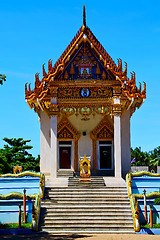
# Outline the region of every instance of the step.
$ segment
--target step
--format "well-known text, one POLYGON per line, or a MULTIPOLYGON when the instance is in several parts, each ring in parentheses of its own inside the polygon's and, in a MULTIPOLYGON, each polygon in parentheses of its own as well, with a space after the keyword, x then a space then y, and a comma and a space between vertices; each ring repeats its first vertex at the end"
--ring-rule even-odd
POLYGON ((133 220, 131 212, 130 202, 128 198, 127 190, 125 186, 105 186, 103 178, 99 177, 91 178, 91 183, 87 182, 79 182, 79 178, 74 178, 70 177, 69 180, 68 187, 60 187, 46 188, 45 198, 42 202, 41 209, 41 218, 40 220, 41 230, 46 232, 53 233, 99 233, 134 233, 133 224, 133 220))
POLYGON ((77 221, 73 220, 61 220, 57 219, 59 220, 45 220, 44 223, 41 223, 41 227, 42 225, 43 227, 45 223, 45 227, 46 226, 54 226, 63 227, 64 225, 71 226, 76 226, 81 227, 86 226, 84 227, 91 226, 95 226, 100 225, 106 227, 111 227, 113 226, 122 227, 126 226, 133 227, 133 221, 123 221, 123 224, 120 220, 114 221, 110 220, 102 220, 104 219, 98 220, 89 220, 87 221, 85 220, 86 219, 77 221))
POLYGON ((43 208, 47 208, 47 210, 51 209, 56 211, 56 209, 62 209, 59 211, 64 211, 65 208, 66 211, 70 211, 74 209, 80 209, 84 211, 86 210, 91 211, 94 209, 96 209, 100 211, 107 211, 111 210, 111 211, 116 213, 116 212, 120 210, 121 211, 130 210, 131 212, 130 206, 128 203, 127 206, 121 205, 117 205, 115 209, 115 205, 106 205, 108 204, 104 205, 105 204, 101 205, 91 205, 93 206, 89 205, 83 205, 77 204, 79 205, 75 205, 65 204, 67 205, 61 204, 62 205, 58 204, 43 204, 42 206, 43 208))
POLYGON ((127 216, 123 215, 119 216, 109 215, 111 216, 105 215, 97 215, 96 213, 96 216, 92 214, 93 215, 82 215, 80 216, 76 214, 77 215, 58 215, 57 217, 57 214, 53 215, 54 214, 47 214, 45 217, 45 221, 48 220, 56 220, 54 219, 63 220, 77 220, 77 221, 86 219, 89 220, 101 220, 116 221, 122 220, 125 221, 130 221, 130 219, 133 224, 132 216, 130 215, 127 216))
POLYGON ((66 230, 60 229, 62 230, 58 230, 48 229, 50 228, 44 229, 43 227, 43 231, 40 231, 38 232, 43 233, 47 232, 45 233, 56 234, 135 234, 134 230, 132 229, 124 230, 126 229, 118 230, 120 229, 116 230, 111 230, 111 229, 107 231, 107 230, 104 229, 98 230, 93 229, 91 230, 86 229, 82 230, 77 229, 75 230, 66 230))
POLYGON ((118 198, 123 199, 121 198, 128 200, 128 195, 126 194, 115 194, 109 195, 111 194, 98 193, 98 196, 97 193, 92 194, 90 193, 86 194, 88 193, 83 194, 81 193, 70 193, 72 194, 68 193, 50 193, 46 195, 45 194, 45 199, 50 198, 109 198, 115 200, 120 199, 118 198))
POLYGON ((127 219, 125 216, 122 217, 118 216, 112 216, 114 217, 108 216, 102 216, 104 215, 99 216, 95 215, 97 216, 86 216, 88 215, 84 216, 77 216, 73 215, 67 216, 53 216, 49 215, 51 216, 46 215, 44 220, 46 221, 44 222, 53 221, 57 221, 55 220, 62 221, 74 221, 79 222, 88 220, 86 221, 92 221, 96 220, 97 222, 100 221, 116 222, 120 223, 125 222, 129 223, 127 222, 133 223, 133 221, 130 215, 127 219))
POLYGON ((120 193, 124 193, 126 194, 127 192, 125 188, 125 190, 123 189, 103 189, 105 188, 95 189, 91 190, 86 188, 80 189, 76 189, 76 190, 73 188, 62 189, 58 188, 60 189, 47 190, 46 193, 50 192, 49 193, 61 192, 65 193, 63 192, 72 193, 80 192, 83 193, 89 193, 87 194, 92 193, 101 193, 101 192, 105 194, 106 193, 111 193, 115 194, 120 193))
POLYGON ((58 211, 51 211, 51 210, 46 212, 45 209, 42 208, 41 211, 42 212, 44 216, 51 217, 68 217, 79 217, 80 219, 86 217, 92 217, 90 218, 99 217, 114 218, 114 219, 118 218, 122 218, 124 217, 128 219, 128 218, 132 218, 132 215, 130 211, 115 211, 116 215, 112 214, 115 212, 113 210, 112 212, 110 211, 97 212, 95 211, 76 211, 73 210, 69 212, 65 211, 66 212, 58 211), (96 216, 95 213, 95 212, 96 212, 96 216), (43 211, 44 209, 44 213, 43 211))
POLYGON ((83 228, 80 224, 80 226, 74 225, 75 226, 67 225, 64 224, 65 225, 54 226, 53 224, 51 228, 51 226, 43 226, 42 229, 44 231, 62 231, 60 230, 67 231, 76 231, 74 232, 82 231, 86 232, 86 231, 90 232, 95 231, 103 232, 101 231, 111 231, 109 232, 116 231, 125 231, 129 230, 133 232, 133 225, 129 225, 121 226, 118 227, 117 225, 111 227, 109 226, 110 227, 100 225, 92 226, 84 225, 83 228))
MULTIPOLYGON (((110 206, 114 208, 120 206, 124 206, 125 203, 126 206, 130 206, 130 203, 128 202, 118 202, 120 203, 114 202, 110 203, 110 202, 103 201, 99 201, 98 203, 95 201, 67 201, 69 202, 65 201, 58 201, 57 204, 58 205, 59 204, 68 205, 72 204, 72 206, 76 205, 75 206, 79 205, 81 206, 86 205, 86 206, 90 205, 94 205, 95 204, 100 205, 104 207, 104 206, 108 206, 108 207, 110 206)), ((54 206, 55 208, 56 204, 55 203, 45 202, 47 203, 43 204, 43 206, 48 207, 50 207, 51 203, 53 208, 54 206)))
POLYGON ((98 198, 96 199, 100 198, 107 199, 115 200, 115 201, 120 199, 124 199, 127 200, 125 199, 129 200, 128 199, 127 193, 125 196, 124 194, 118 195, 114 196, 116 195, 102 194, 97 194, 99 195, 95 194, 68 194, 70 193, 66 194, 52 194, 54 193, 48 195, 50 196, 48 197, 57 198, 55 199, 60 198, 75 198, 73 199, 79 198, 84 199, 89 198, 87 199, 94 198, 98 198))
POLYGON ((68 206, 60 205, 62 206, 57 205, 51 206, 47 206, 47 209, 46 207, 42 205, 41 209, 44 209, 44 211, 49 212, 61 212, 62 214, 63 210, 65 213, 71 212, 72 213, 82 212, 82 207, 83 207, 83 213, 95 213, 100 214, 101 212, 105 213, 105 212, 109 214, 110 213, 114 214, 123 213, 123 214, 130 213, 131 215, 131 209, 129 205, 127 207, 122 206, 118 206, 115 208, 112 207, 114 206, 82 206, 83 205, 78 206, 70 205, 72 206, 66 205, 68 206))
POLYGON ((67 203, 68 205, 68 202, 73 203, 81 203, 83 202, 88 204, 89 203, 93 204, 95 202, 97 204, 103 203, 110 204, 129 204, 131 203, 127 200, 129 199, 121 198, 117 199, 107 198, 108 197, 104 198, 100 198, 96 197, 98 198, 93 197, 87 198, 71 198, 63 197, 65 198, 61 197, 57 198, 56 197, 54 198, 50 198, 45 200, 44 202, 46 203, 50 202, 51 203, 58 203, 63 202, 64 204, 67 203))
MULTIPOLYGON (((100 190, 109 191, 114 190, 112 191, 116 190, 121 191, 125 191, 123 190, 127 191, 127 188, 125 187, 108 187, 102 186, 104 187, 100 189, 100 190)), ((59 190, 63 191, 61 190, 68 190, 66 191, 73 190, 77 191, 76 187, 75 189, 67 187, 62 187, 56 188, 58 187, 53 187, 51 188, 45 188, 46 191, 51 190, 49 191, 59 190)), ((98 190, 96 189, 91 189, 94 191, 98 190)), ((86 188, 87 190, 89 189, 87 188, 86 188)), ((99 190, 99 187, 98 189, 99 190)))
MULTIPOLYGON (((94 193, 88 193, 90 192, 86 193, 88 192, 84 193, 78 192, 73 193, 72 191, 72 193, 66 192, 51 192, 53 193, 49 193, 45 194, 46 198, 48 196, 52 197, 50 196, 55 197, 62 197, 60 196, 67 197, 82 197, 80 198, 87 197, 91 197, 89 196, 97 197, 97 193, 96 192, 94 193)), ((98 193, 99 198, 100 197, 104 197, 117 198, 117 199, 123 197, 128 198, 128 197, 127 193, 113 193, 115 194, 100 192, 102 193, 98 193)))

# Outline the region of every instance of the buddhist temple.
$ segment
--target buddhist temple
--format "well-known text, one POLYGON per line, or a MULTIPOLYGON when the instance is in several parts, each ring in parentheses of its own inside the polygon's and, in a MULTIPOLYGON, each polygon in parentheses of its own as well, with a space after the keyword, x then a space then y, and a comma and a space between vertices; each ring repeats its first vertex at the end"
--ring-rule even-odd
POLYGON ((83 24, 78 31, 68 46, 59 58, 55 64, 53 64, 51 58, 48 62, 48 71, 45 70, 45 63, 42 67, 43 71, 43 76, 41 80, 38 73, 35 74, 35 85, 33 90, 30 85, 25 84, 25 98, 28 105, 32 109, 38 114, 40 122, 40 169, 46 176, 49 181, 54 182, 60 172, 80 174, 80 166, 79 159, 85 155, 90 157, 91 161, 91 175, 98 175, 118 177, 124 177, 131 167, 130 140, 130 118, 137 108, 140 108, 146 97, 146 83, 141 89, 141 83, 137 88, 135 72, 131 72, 129 77, 127 73, 127 62, 122 67, 122 61, 119 57, 117 65, 86 24, 85 6, 83 12, 83 24))

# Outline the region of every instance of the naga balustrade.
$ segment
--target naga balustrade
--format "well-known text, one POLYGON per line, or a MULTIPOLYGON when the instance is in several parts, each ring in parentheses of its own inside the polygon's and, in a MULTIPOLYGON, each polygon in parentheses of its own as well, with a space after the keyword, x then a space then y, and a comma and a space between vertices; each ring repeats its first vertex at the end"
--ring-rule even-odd
MULTIPOLYGON (((144 194, 137 194, 133 194, 132 187, 132 177, 139 177, 145 175, 155 177, 160 177, 160 174, 148 172, 146 171, 137 172, 133 173, 130 171, 126 176, 127 188, 128 192, 128 196, 130 199, 132 213, 133 219, 134 228, 135 232, 139 232, 140 230, 139 212, 138 205, 138 199, 144 199, 144 195, 146 199, 153 199, 159 197, 160 197, 160 192, 153 192, 146 194, 146 191, 144 191, 144 194)), ((154 224, 152 223, 151 223, 152 225, 154 224)))
MULTIPOLYGON (((32 204, 32 230, 37 231, 38 231, 39 219, 40 214, 41 200, 44 196, 45 182, 45 176, 42 172, 38 173, 27 171, 17 174, 0 174, 0 177, 11 177, 15 178, 27 176, 38 177, 40 177, 39 188, 39 194, 27 195, 26 194, 26 198, 27 200, 31 200, 33 201, 32 204)), ((11 193, 4 195, 0 194, 0 200, 21 199, 25 198, 24 197, 24 194, 16 192, 11 192, 11 193)))

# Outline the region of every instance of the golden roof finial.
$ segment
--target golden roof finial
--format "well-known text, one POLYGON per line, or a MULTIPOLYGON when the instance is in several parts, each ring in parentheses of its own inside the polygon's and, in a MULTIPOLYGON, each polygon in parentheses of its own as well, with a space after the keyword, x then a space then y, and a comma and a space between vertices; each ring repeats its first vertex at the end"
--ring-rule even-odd
POLYGON ((86 28, 86 16, 85 9, 85 5, 83 5, 83 27, 86 28))

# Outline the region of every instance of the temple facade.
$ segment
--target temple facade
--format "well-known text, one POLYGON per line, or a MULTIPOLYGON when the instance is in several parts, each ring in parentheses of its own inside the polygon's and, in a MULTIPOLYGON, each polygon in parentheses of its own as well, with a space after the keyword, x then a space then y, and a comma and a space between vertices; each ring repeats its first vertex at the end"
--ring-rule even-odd
POLYGON ((118 58, 118 64, 116 64, 86 24, 85 9, 84 7, 83 18, 83 24, 69 45, 54 65, 52 65, 52 60, 48 60, 48 73, 43 66, 43 77, 40 81, 38 72, 35 76, 35 88, 31 90, 30 84, 25 86, 25 98, 30 108, 38 114, 40 121, 40 169, 51 181, 57 178, 57 174, 61 171, 65 172, 79 172, 79 158, 85 155, 91 157, 91 174, 96 175, 100 174, 105 176, 124 177, 131 167, 130 140, 130 119, 135 110, 141 106, 146 96, 146 83, 141 91, 141 84, 137 88, 136 83, 135 73, 132 71, 130 79, 127 75, 127 62, 123 70, 122 64, 122 60, 118 58))

